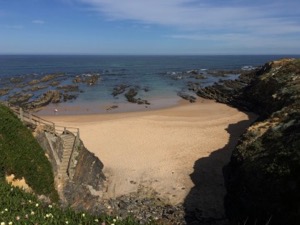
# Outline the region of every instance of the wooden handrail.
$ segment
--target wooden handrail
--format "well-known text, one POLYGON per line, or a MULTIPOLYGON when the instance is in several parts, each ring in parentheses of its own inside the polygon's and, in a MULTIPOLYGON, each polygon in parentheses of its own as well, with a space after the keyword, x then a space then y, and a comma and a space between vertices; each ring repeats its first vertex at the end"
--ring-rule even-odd
POLYGON ((79 128, 73 127, 68 127, 57 125, 53 122, 43 119, 29 112, 25 111, 20 107, 11 106, 8 102, 0 102, 0 104, 2 104, 10 108, 13 113, 19 117, 22 122, 25 122, 30 123, 35 125, 40 124, 41 124, 45 125, 44 129, 49 132, 59 135, 66 132, 67 130, 72 133, 75 137, 74 142, 72 149, 71 155, 70 155, 68 164, 67 171, 68 176, 70 176, 69 171, 71 166, 71 162, 72 156, 77 145, 80 140, 80 135, 79 128), (61 132, 60 134, 58 133, 61 132))
POLYGON ((59 135, 58 131, 65 131, 67 130, 71 132, 72 134, 73 132, 77 135, 74 136, 79 136, 79 128, 75 127, 68 127, 57 125, 54 123, 50 121, 46 120, 31 113, 23 110, 21 107, 12 106, 7 102, 0 102, 1 103, 6 106, 10 108, 22 121, 23 122, 25 121, 31 123, 35 125, 38 123, 38 124, 42 124, 46 125, 45 129, 50 132, 53 132, 59 135), (59 129, 59 128, 63 128, 64 129, 59 129), (51 127, 51 129, 48 128, 51 127))

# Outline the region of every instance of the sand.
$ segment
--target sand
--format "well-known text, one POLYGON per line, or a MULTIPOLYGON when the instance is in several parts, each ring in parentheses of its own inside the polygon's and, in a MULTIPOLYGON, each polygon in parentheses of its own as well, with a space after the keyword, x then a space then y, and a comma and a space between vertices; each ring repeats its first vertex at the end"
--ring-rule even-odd
POLYGON ((141 112, 121 113, 112 113, 93 115, 51 116, 43 117, 60 125, 76 127, 80 128, 80 134, 85 146, 99 158, 105 164, 104 172, 108 178, 108 189, 107 196, 114 197, 136 191, 139 186, 149 187, 157 191, 162 198, 167 200, 172 204, 183 203, 193 208, 200 204, 205 204, 213 210, 223 210, 223 199, 225 192, 222 171, 223 166, 229 162, 232 149, 241 133, 247 128, 255 116, 239 111, 234 108, 208 100, 198 99, 197 103, 191 104, 186 102, 171 108, 141 112))

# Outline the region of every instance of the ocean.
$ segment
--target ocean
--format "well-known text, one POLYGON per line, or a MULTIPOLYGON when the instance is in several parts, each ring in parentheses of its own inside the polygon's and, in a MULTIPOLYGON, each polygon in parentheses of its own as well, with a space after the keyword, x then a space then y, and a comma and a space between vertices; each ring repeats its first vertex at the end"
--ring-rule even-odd
MULTIPOLYGON (((80 92, 75 100, 52 105, 41 111, 41 113, 49 114, 53 113, 53 108, 60 109, 61 114, 90 113, 106 112, 106 109, 113 105, 117 105, 119 109, 111 110, 115 112, 166 107, 176 104, 180 98, 177 95, 178 92, 190 93, 187 86, 188 82, 198 82, 202 86, 207 86, 221 79, 235 79, 238 74, 230 74, 225 77, 218 77, 210 75, 207 71, 220 70, 238 70, 242 68, 250 68, 260 66, 269 61, 287 57, 298 57, 300 56, 278 55, 243 55, 177 56, 114 56, 48 55, 0 55, 0 89, 9 89, 9 93, 4 95, 0 96, 0 100, 8 100, 9 96, 17 94, 20 92, 30 92, 27 83, 35 79, 37 80, 48 74, 61 74, 64 76, 59 81, 61 85, 66 85, 73 84, 72 80, 77 76, 90 76, 94 74, 99 74, 100 78, 95 85, 79 84, 80 92), (147 100, 152 104, 146 106, 128 103, 124 95, 112 96, 113 89, 119 85, 126 85, 129 87, 139 87, 138 97, 147 100), (205 79, 200 80, 190 76, 186 76, 191 71, 195 71, 200 74, 204 74, 205 79), (14 82, 9 82, 11 78, 22 78, 23 85, 16 86, 14 82)), ((44 92, 54 88, 47 84, 43 84, 46 86, 33 93, 30 101, 34 101, 44 92)))

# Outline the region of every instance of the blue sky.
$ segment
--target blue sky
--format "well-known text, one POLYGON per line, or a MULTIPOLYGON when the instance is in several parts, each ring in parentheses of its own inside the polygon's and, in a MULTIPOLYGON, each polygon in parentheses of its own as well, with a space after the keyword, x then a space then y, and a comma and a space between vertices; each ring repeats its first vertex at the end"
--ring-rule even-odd
POLYGON ((295 0, 169 0, 0 0, 0 54, 300 54, 300 0, 295 0))

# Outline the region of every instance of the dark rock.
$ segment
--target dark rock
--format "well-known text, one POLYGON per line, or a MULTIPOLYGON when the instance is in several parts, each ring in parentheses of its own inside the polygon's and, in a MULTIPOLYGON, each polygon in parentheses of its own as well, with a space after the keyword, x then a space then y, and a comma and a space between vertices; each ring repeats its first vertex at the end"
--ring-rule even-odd
POLYGON ((73 83, 85 83, 91 86, 96 84, 98 81, 100 77, 100 74, 86 74, 82 76, 77 76, 73 79, 73 83))
POLYGON ((115 97, 125 92, 128 87, 130 87, 130 86, 125 84, 121 84, 115 87, 114 88, 112 94, 114 97, 115 97))
POLYGON ((221 80, 221 82, 215 84, 204 88, 198 88, 196 93, 200 97, 209 99, 213 99, 219 102, 231 105, 242 109, 251 111, 255 107, 251 103, 246 101, 243 96, 246 89, 257 75, 260 70, 254 70, 256 71, 245 72, 239 76, 239 78, 235 80, 221 80))
POLYGON ((82 211, 88 211, 97 215, 105 210, 102 206, 99 196, 104 190, 105 177, 103 173, 103 164, 96 156, 85 148, 82 141, 76 142, 76 146, 74 149, 70 158, 70 166, 68 171, 69 179, 60 182, 58 175, 59 166, 60 166, 63 155, 64 148, 63 147, 63 141, 60 135, 45 131, 42 127, 38 127, 35 132, 35 137, 47 155, 50 162, 51 162, 53 170, 57 180, 56 185, 61 187, 58 188, 63 205, 71 206, 74 209, 82 211))
POLYGON ((61 83, 58 81, 52 81, 50 84, 50 86, 55 87, 59 85, 61 83))
POLYGON ((12 96, 9 96, 8 101, 10 104, 20 106, 24 106, 24 104, 26 104, 33 95, 34 94, 28 93, 19 93, 12 96))
POLYGON ((113 105, 107 108, 106 109, 107 111, 112 110, 118 108, 118 105, 113 105))
POLYGON ((34 86, 28 89, 29 90, 33 92, 47 88, 47 86, 34 86))
POLYGON ((39 83, 40 83, 40 81, 36 79, 32 80, 27 84, 31 85, 35 85, 39 83))
POLYGON ((229 164, 224 169, 225 183, 227 191, 225 202, 226 213, 232 225, 243 224, 250 225, 254 224, 261 225, 280 225, 284 224, 295 225, 300 222, 300 159, 300 59, 285 59, 265 64, 262 68, 242 74, 236 81, 226 81, 197 91, 198 96, 206 97, 238 107, 254 111, 260 116, 257 122, 252 125, 243 136, 234 150, 229 164))
POLYGON ((73 83, 82 83, 83 82, 83 78, 79 76, 77 76, 73 79, 73 83))
POLYGON ((64 93, 63 95, 62 93, 62 98, 64 102, 72 100, 75 100, 77 97, 77 95, 70 94, 64 93))
POLYGON ((47 105, 51 103, 59 103, 61 100, 61 96, 62 96, 60 92, 56 90, 50 90, 43 94, 42 95, 40 98, 32 102, 27 103, 26 106, 27 109, 35 109, 40 108, 47 105))
POLYGON ((245 70, 241 70, 243 69, 239 70, 209 70, 208 69, 207 74, 218 77, 225 77, 231 74, 241 74, 245 72, 245 70))
POLYGON ((16 84, 16 83, 20 83, 23 82, 24 78, 20 77, 12 77, 11 79, 10 77, 10 82, 16 84))
POLYGON ((149 105, 151 104, 146 100, 144 100, 140 98, 135 98, 135 97, 138 93, 136 88, 131 88, 126 94, 125 92, 125 96, 128 102, 140 104, 144 104, 149 105))
POLYGON ((66 85, 62 86, 58 86, 57 88, 58 90, 62 90, 66 92, 78 92, 79 90, 79 89, 78 85, 66 85))
POLYGON ((191 71, 187 71, 188 74, 197 75, 198 75, 198 71, 194 70, 189 70, 191 71))
POLYGON ((177 95, 182 98, 189 101, 191 103, 197 102, 196 101, 196 97, 193 96, 182 92, 178 92, 177 95))
POLYGON ((98 74, 93 74, 93 75, 86 77, 85 82, 89 85, 91 86, 96 84, 100 77, 100 75, 98 74))
POLYGON ((140 224, 170 224, 174 225, 178 224, 182 225, 186 224, 184 218, 184 210, 182 205, 177 205, 173 206, 158 200, 157 193, 149 188, 144 187, 140 186, 137 192, 134 192, 128 195, 121 196, 115 199, 110 199, 109 204, 113 210, 110 214, 124 218, 130 215, 134 217, 140 224))
POLYGON ((8 88, 2 88, 4 89, 0 89, 0 96, 2 96, 7 95, 10 89, 8 88))
POLYGON ((135 97, 138 93, 136 89, 132 88, 125 94, 125 96, 128 101, 129 102, 136 103, 136 101, 135 97))
POLYGON ((51 80, 53 80, 62 75, 63 74, 47 74, 49 75, 45 75, 45 76, 41 78, 41 82, 47 82, 51 80))

